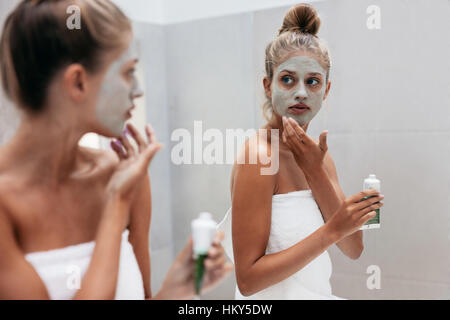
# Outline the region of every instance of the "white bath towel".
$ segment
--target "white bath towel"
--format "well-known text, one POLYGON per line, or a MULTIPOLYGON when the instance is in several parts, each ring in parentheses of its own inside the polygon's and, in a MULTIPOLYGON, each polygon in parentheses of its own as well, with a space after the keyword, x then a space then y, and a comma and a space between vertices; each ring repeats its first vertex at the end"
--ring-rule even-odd
MULTIPOLYGON (((275 253, 286 249, 300 241, 318 229, 324 222, 322 215, 312 194, 312 190, 302 190, 283 194, 273 195, 272 200, 271 227, 265 254, 275 253)), ((327 250, 299 271, 282 281, 250 296, 246 297, 241 294, 236 285, 235 299, 259 299, 263 300, 294 299, 341 299, 331 294, 330 278, 332 271, 332 265, 327 250)), ((223 243, 225 251, 234 263, 231 228, 232 209, 229 209, 218 228, 226 234, 223 243)))
MULTIPOLYGON (((82 278, 86 272, 96 243, 93 241, 58 249, 30 253, 25 255, 26 260, 31 263, 41 278, 46 286, 51 299, 60 300, 64 300, 71 299, 79 288, 81 284, 82 278)), ((142 276, 132 246, 128 240, 129 231, 125 230, 122 235, 119 270, 115 299, 136 300, 141 300, 145 298, 142 276)))

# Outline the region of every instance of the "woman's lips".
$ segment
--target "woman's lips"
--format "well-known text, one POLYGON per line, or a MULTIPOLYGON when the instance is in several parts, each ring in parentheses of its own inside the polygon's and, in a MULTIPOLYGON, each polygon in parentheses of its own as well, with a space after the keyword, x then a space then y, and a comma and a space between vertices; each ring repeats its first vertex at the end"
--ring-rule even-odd
POLYGON ((310 110, 310 109, 307 105, 303 104, 297 104, 288 108, 288 113, 296 115, 305 113, 306 112, 310 110))
POLYGON ((126 113, 127 120, 128 119, 132 117, 132 110, 136 109, 135 108, 134 104, 126 113))

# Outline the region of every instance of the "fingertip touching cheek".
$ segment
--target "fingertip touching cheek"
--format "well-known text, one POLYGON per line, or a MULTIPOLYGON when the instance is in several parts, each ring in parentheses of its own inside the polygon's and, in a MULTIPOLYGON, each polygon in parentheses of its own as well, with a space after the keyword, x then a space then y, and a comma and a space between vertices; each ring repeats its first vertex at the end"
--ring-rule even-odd
POLYGON ((123 128, 128 117, 128 113, 133 106, 133 99, 142 95, 143 92, 135 75, 133 70, 124 76, 124 69, 127 64, 138 59, 137 47, 135 41, 133 40, 127 50, 117 59, 110 65, 104 79, 100 89, 96 108, 96 112, 99 122, 115 136, 121 135, 123 128))
POLYGON ((326 72, 316 59, 305 56, 293 56, 279 65, 274 73, 274 77, 272 81, 272 105, 277 114, 284 116, 291 117, 303 126, 311 121, 321 108, 326 89, 326 72))

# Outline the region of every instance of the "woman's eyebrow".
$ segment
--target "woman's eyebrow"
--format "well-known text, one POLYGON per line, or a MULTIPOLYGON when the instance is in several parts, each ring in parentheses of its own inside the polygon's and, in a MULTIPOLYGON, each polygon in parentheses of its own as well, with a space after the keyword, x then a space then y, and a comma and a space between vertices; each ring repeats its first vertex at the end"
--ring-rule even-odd
POLYGON ((287 73, 295 75, 295 71, 291 71, 286 69, 284 69, 280 72, 287 72, 287 73))
POLYGON ((323 75, 320 73, 316 72, 307 73, 310 75, 317 75, 315 76, 323 75))

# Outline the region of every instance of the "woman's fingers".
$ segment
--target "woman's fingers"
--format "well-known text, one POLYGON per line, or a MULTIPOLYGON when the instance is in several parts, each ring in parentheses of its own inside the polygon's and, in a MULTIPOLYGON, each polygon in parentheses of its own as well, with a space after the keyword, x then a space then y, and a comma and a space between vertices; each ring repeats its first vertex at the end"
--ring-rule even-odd
POLYGON ((156 137, 153 129, 150 124, 147 124, 145 128, 146 133, 147 137, 148 140, 150 144, 157 143, 156 137))
POLYGON ((115 151, 118 156, 120 160, 126 159, 126 155, 125 152, 122 147, 121 143, 117 140, 114 140, 110 142, 111 148, 115 151))
POLYGON ((156 153, 163 147, 158 141, 156 137, 155 133, 152 127, 148 124, 145 129, 147 137, 149 143, 144 151, 144 155, 147 166, 148 164, 156 153))
POLYGON ((225 263, 226 263, 226 259, 224 255, 222 254, 223 255, 219 255, 215 258, 214 259, 209 257, 206 259, 205 260, 204 265, 205 263, 205 268, 209 271, 213 271, 222 268, 225 263))
POLYGON ((213 245, 220 245, 221 241, 224 239, 224 235, 225 236, 223 231, 217 231, 215 234, 213 241, 213 245))
POLYGON ((377 203, 381 201, 384 197, 383 195, 379 195, 377 196, 373 196, 369 198, 359 202, 355 204, 355 209, 357 210, 361 210, 372 205, 377 203))
POLYGON ((374 211, 369 211, 368 213, 364 215, 360 218, 359 223, 361 226, 365 224, 368 221, 376 216, 376 212, 374 211))
POLYGON ((291 126, 293 129, 297 137, 302 143, 303 144, 309 145, 313 143, 314 145, 314 141, 308 136, 300 125, 292 118, 288 118, 288 121, 291 126))
POLYGON ((138 147, 139 152, 142 152, 147 145, 146 141, 144 139, 136 128, 130 123, 128 123, 127 126, 127 128, 134 140, 135 140, 138 147))
POLYGON ((322 151, 326 152, 328 149, 327 143, 327 139, 328 131, 325 131, 321 133, 319 137, 319 146, 322 151))
POLYGON ((368 213, 372 211, 376 211, 374 210, 379 209, 385 204, 381 202, 377 202, 379 203, 375 203, 369 206, 364 208, 365 209, 360 210, 360 212, 362 216, 367 214, 368 213))
POLYGON ((126 152, 128 157, 131 157, 135 155, 135 151, 133 146, 131 144, 127 137, 128 130, 125 129, 123 133, 123 135, 118 138, 119 140, 122 144, 125 149, 126 152))
POLYGON ((211 246, 208 251, 208 255, 206 260, 205 261, 205 267, 209 270, 214 270, 220 268, 224 265, 226 261, 225 252, 223 246, 221 245, 221 241, 222 241, 224 237, 224 232, 220 231, 216 233, 211 246))
POLYGON ((296 133, 290 121, 285 118, 283 118, 284 126, 284 131, 286 135, 286 141, 296 148, 302 150, 303 146, 301 145, 303 144, 301 140, 296 133))
POLYGON ((362 199, 368 196, 378 196, 379 194, 379 192, 377 190, 373 189, 367 189, 369 190, 364 190, 360 192, 349 197, 348 200, 351 203, 358 203, 365 200, 362 199))
POLYGON ((192 259, 193 253, 193 240, 191 235, 188 239, 186 244, 183 250, 179 253, 178 258, 179 259, 183 262, 185 263, 192 259))

